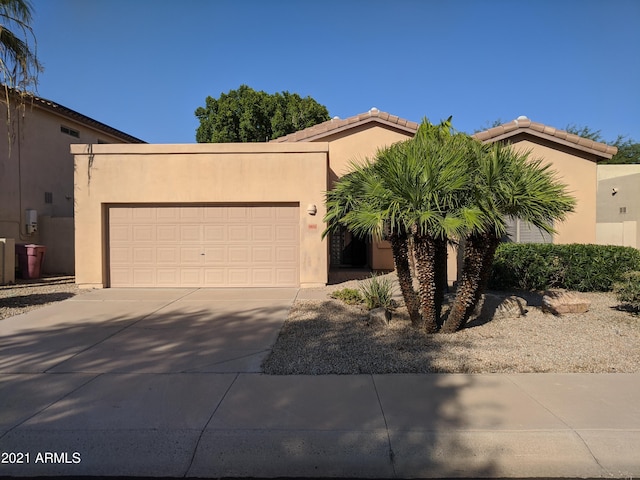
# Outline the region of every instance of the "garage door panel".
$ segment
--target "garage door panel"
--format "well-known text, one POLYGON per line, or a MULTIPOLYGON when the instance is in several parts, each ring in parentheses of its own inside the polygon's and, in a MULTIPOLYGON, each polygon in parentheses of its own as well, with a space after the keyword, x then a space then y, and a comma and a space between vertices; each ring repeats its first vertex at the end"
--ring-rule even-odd
POLYGON ((156 217, 156 209, 148 207, 139 207, 132 210, 132 220, 134 221, 150 223, 155 223, 156 217))
POLYGON ((286 285, 297 284, 298 280, 298 274, 297 269, 293 268, 279 268, 275 270, 276 279, 275 280, 277 284, 286 285))
POLYGON ((152 265, 156 263, 155 247, 133 247, 133 262, 135 265, 148 264, 152 265))
POLYGON ((249 270, 245 268, 229 268, 227 280, 229 285, 236 286, 250 286, 249 278, 249 270))
POLYGON ((156 230, 155 225, 134 225, 132 228, 132 232, 133 242, 137 243, 140 242, 156 242, 156 230))
POLYGON ((228 247, 228 262, 236 264, 239 263, 248 263, 250 260, 250 250, 251 250, 249 245, 245 245, 243 246, 232 246, 228 247))
POLYGON ((133 273, 130 267, 122 268, 112 267, 110 272, 112 285, 125 286, 133 286, 133 279, 132 275, 133 273))
POLYGON ((230 242, 249 242, 250 240, 249 231, 249 227, 246 225, 230 225, 227 230, 228 240, 230 242))
POLYGON ((193 286, 202 284, 201 272, 201 268, 181 268, 180 271, 181 283, 186 286, 193 286))
POLYGON ((156 284, 155 273, 155 269, 150 267, 146 268, 135 267, 133 270, 133 276, 132 280, 134 285, 147 286, 152 286, 156 284))
POLYGON ((157 242, 175 243, 179 241, 179 229, 177 225, 156 225, 156 236, 157 242))
POLYGON ((256 226, 251 226, 251 240, 254 242, 269 242, 269 243, 274 241, 274 228, 269 225, 260 225, 256 226))
POLYGON ((246 207, 233 207, 226 210, 227 216, 227 221, 231 223, 246 223, 250 216, 246 207))
POLYGON ((158 247, 156 250, 156 260, 158 264, 169 264, 178 265, 180 256, 179 248, 174 246, 168 246, 166 247, 158 247))
POLYGON ((270 246, 266 246, 262 247, 258 246, 251 247, 251 259, 253 263, 271 263, 274 261, 273 248, 270 246))
POLYGON ((204 261, 205 265, 210 265, 212 264, 219 265, 228 263, 227 256, 227 247, 223 246, 210 246, 204 248, 204 261))
POLYGON ((198 225, 180 225, 180 242, 201 242, 201 227, 198 225))
POLYGON ((110 252, 111 258, 112 263, 119 264, 130 265, 133 261, 132 248, 128 247, 113 247, 110 252))
POLYGON ((217 287, 226 286, 227 282, 225 273, 225 269, 221 268, 204 268, 204 286, 217 287))
POLYGON ((110 233, 111 239, 121 242, 129 242, 133 240, 132 229, 132 225, 119 225, 117 224, 112 226, 110 229, 110 233))
POLYGON ((221 242, 227 240, 227 228, 222 225, 204 225, 203 230, 203 238, 205 243, 210 242, 221 242))
POLYGON ((156 214, 156 219, 157 223, 165 224, 164 223, 174 224, 178 222, 180 218, 179 208, 173 207, 164 207, 160 209, 157 209, 156 214))
POLYGON ((202 249, 198 247, 181 247, 180 250, 180 264, 199 265, 202 261, 202 249))
POLYGON ((181 286, 189 287, 298 286, 299 238, 299 207, 277 206, 198 206, 112 207, 109 211, 109 253, 111 286, 181 286))
POLYGON ((257 268, 252 270, 252 284, 258 286, 268 286, 274 284, 274 273, 272 269, 268 268, 262 269, 257 268))
POLYGON ((202 207, 178 207, 179 217, 179 221, 182 223, 201 223, 203 216, 203 211, 202 207))
POLYGON ((158 268, 157 270, 156 277, 158 286, 174 286, 179 284, 179 271, 175 268, 158 268))

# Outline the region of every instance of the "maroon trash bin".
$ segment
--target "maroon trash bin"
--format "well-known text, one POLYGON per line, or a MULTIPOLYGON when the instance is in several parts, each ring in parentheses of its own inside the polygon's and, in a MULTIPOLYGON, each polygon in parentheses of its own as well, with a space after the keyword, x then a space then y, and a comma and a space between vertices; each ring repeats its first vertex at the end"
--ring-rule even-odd
POLYGON ((15 250, 18 257, 18 263, 20 274, 23 279, 36 279, 41 277, 42 265, 46 251, 46 247, 43 245, 29 244, 22 244, 18 245, 15 245, 15 250))

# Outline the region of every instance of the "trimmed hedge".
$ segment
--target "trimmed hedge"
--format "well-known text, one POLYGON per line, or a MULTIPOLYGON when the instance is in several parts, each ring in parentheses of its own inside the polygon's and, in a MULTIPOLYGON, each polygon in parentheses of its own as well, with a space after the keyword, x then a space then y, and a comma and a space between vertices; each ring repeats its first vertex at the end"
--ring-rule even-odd
POLYGON ((631 247, 585 244, 569 244, 565 245, 547 244, 529 244, 503 243, 497 248, 489 288, 501 290, 517 289, 528 290, 544 290, 550 288, 562 288, 578 291, 611 291, 614 283, 621 281, 627 272, 640 270, 640 251, 631 247))

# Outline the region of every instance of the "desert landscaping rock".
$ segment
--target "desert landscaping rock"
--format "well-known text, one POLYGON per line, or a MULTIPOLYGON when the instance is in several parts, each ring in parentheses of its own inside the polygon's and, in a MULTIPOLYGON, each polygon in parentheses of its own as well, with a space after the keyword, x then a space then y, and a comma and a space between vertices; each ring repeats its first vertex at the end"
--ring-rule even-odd
POLYGON ((391 312, 381 306, 380 308, 376 308, 369 311, 369 323, 374 326, 376 325, 384 327, 388 326, 389 322, 390 322, 392 317, 391 312))
POLYGON ((544 310, 557 315, 571 313, 585 313, 590 310, 591 302, 584 296, 574 292, 560 291, 545 291, 542 301, 544 310))
POLYGON ((54 275, 50 276, 46 276, 40 279, 24 280, 17 279, 16 284, 8 285, 0 285, 0 320, 13 316, 19 315, 46 305, 67 299, 90 290, 84 289, 79 289, 73 276, 61 275, 54 275))
POLYGON ((474 313, 478 320, 483 321, 489 321, 496 318, 517 318, 525 315, 527 311, 527 303, 525 299, 514 295, 508 296, 492 294, 483 294, 482 300, 474 313))
MULTIPOLYGON (((373 326, 362 320, 362 309, 329 298, 328 293, 346 286, 357 289, 358 283, 353 282, 326 287, 326 299, 296 300, 270 355, 263 364, 263 372, 271 374, 286 374, 431 373, 521 373, 538 372, 561 373, 640 373, 640 317, 619 309, 620 305, 613 293, 587 293, 579 295, 591 302, 590 311, 580 314, 568 313, 558 317, 542 312, 542 294, 533 292, 518 292, 513 301, 522 307, 527 303, 525 316, 498 315, 489 321, 471 322, 471 327, 450 335, 426 335, 412 328, 404 306, 396 310, 388 327, 373 326)), ((512 298, 510 293, 492 292, 502 298, 512 298)))

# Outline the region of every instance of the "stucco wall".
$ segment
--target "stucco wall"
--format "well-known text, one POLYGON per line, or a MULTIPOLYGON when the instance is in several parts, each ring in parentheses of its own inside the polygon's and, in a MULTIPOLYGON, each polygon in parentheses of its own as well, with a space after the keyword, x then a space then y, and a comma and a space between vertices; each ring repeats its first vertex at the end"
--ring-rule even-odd
POLYGON ((285 144, 200 144, 178 145, 74 145, 71 152, 75 153, 76 281, 81 286, 101 287, 108 285, 108 266, 106 260, 106 242, 105 211, 110 204, 156 204, 179 203, 207 204, 244 202, 255 203, 294 202, 300 204, 300 283, 302 287, 324 285, 327 281, 327 242, 321 239, 325 211, 324 202, 327 175, 328 147, 327 143, 289 143, 285 144), (317 205, 317 214, 313 217, 306 212, 309 204, 317 205))
POLYGON ((597 172, 598 182, 596 219, 597 223, 597 230, 596 243, 603 244, 639 247, 640 231, 640 196, 637 189, 640 184, 640 165, 599 165, 597 172))
MULTIPOLYGON (((0 237, 14 237, 17 243, 54 243, 73 247, 74 237, 72 220, 74 208, 74 163, 69 147, 73 143, 123 142, 116 137, 43 109, 36 104, 27 103, 23 109, 13 110, 11 132, 13 138, 10 149, 7 134, 0 135, 0 237), (25 212, 28 208, 37 210, 40 224, 43 216, 69 218, 55 232, 56 238, 42 236, 42 230, 27 236, 25 229, 25 212), (61 132, 61 125, 79 132, 79 139, 61 132), (52 192, 52 203, 45 203, 45 192, 52 192)), ((66 255, 54 260, 53 253, 45 258, 44 273, 74 273, 73 255, 66 255)), ((0 117, 6 119, 6 104, 0 100, 0 117)), ((61 251, 59 247, 52 251, 61 251)))
MULTIPOLYGON (((331 188, 336 180, 350 171, 352 162, 360 162, 367 158, 373 158, 377 150, 401 141, 410 139, 413 135, 401 130, 373 124, 367 124, 322 138, 329 143, 329 175, 327 188, 331 188)), ((376 270, 391 270, 395 268, 390 245, 386 242, 373 242, 371 250, 371 269, 376 270)))
POLYGON ((542 158, 544 162, 552 165, 552 169, 556 171, 559 179, 567 185, 567 191, 577 199, 575 211, 569 214, 564 222, 557 222, 555 226, 557 233, 552 241, 559 244, 580 243, 587 244, 596 242, 596 201, 597 179, 597 165, 595 156, 540 139, 516 137, 511 140, 515 147, 523 151, 531 151, 531 158, 542 158))
POLYGON ((413 135, 404 131, 373 124, 367 124, 325 137, 321 140, 329 142, 329 164, 330 172, 329 181, 331 186, 333 182, 351 170, 350 163, 354 161, 361 161, 367 158, 371 158, 376 154, 377 150, 401 141, 410 139, 413 135))

